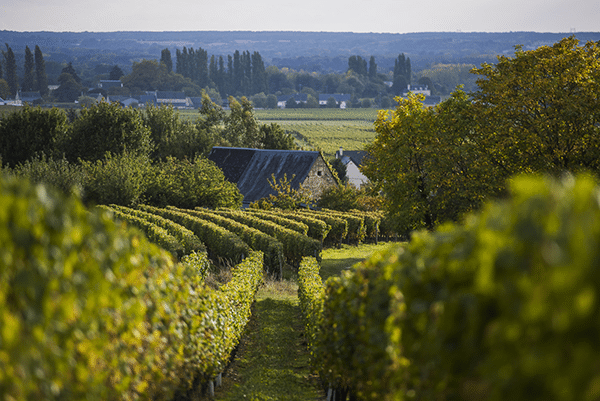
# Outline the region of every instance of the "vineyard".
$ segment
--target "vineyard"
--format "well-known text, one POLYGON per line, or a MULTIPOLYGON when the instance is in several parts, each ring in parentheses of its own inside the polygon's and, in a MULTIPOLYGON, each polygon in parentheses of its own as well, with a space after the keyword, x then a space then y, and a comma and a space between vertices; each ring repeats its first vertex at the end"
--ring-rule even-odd
POLYGON ((314 365, 324 383, 329 383, 329 399, 386 400, 597 400, 600 396, 598 354, 600 350, 599 306, 600 282, 600 207, 598 182, 587 177, 569 178, 561 182, 533 177, 522 177, 511 182, 511 199, 488 205, 479 213, 469 217, 464 225, 447 225, 434 232, 415 233, 409 243, 378 254, 344 274, 321 282, 318 260, 304 258, 299 271, 299 296, 305 322, 307 340, 314 365))
POLYGON ((0 287, 0 393, 4 399, 149 399, 158 400, 191 399, 212 394, 247 325, 256 293, 265 274, 280 275, 284 263, 299 272, 298 294, 312 366, 333 400, 461 399, 468 400, 594 400, 600 398, 599 327, 600 204, 598 182, 584 176, 559 180, 526 176, 511 181, 511 196, 504 201, 488 204, 479 212, 468 217, 462 225, 448 224, 433 232, 414 232, 410 242, 384 251, 324 282, 319 273, 322 248, 376 241, 383 235, 381 215, 360 212, 204 209, 102 206, 87 211, 78 200, 10 177, 0 180, 2 265, 0 287), (231 266, 232 278, 226 283, 205 285, 207 272, 231 266))
POLYGON ((200 394, 211 394, 245 328, 256 291, 265 273, 280 275, 284 264, 297 266, 306 256, 318 261, 323 247, 344 242, 378 241, 381 217, 374 214, 346 213, 291 213, 279 211, 246 211, 142 207, 136 209, 113 205, 99 206, 88 212, 78 200, 14 178, 1 178, 0 199, 4 207, 0 211, 2 259, 0 299, 0 394, 3 399, 151 399, 155 400, 194 399, 200 394), (232 279, 216 288, 204 284, 207 271, 232 266, 232 279))

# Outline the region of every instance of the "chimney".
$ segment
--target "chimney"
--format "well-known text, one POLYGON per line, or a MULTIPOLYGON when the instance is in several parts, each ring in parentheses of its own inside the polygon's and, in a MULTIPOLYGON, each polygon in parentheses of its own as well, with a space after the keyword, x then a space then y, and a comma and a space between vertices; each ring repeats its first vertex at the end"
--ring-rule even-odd
POLYGON ((343 156, 343 149, 341 146, 339 149, 339 158, 342 158, 343 156))

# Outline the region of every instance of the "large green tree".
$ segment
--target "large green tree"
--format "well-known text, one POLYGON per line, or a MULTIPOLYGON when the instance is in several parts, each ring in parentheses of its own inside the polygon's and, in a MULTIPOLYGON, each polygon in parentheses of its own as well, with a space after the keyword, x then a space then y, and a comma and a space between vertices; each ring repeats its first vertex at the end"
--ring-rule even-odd
POLYGON ((58 108, 54 108, 46 110, 39 107, 34 108, 26 105, 22 110, 5 115, 0 121, 0 159, 2 163, 13 166, 43 155, 50 157, 59 157, 68 131, 68 122, 66 114, 58 108))
POLYGON ((35 87, 35 70, 34 72, 35 66, 34 57, 31 51, 27 45, 25 51, 24 68, 24 72, 22 84, 22 90, 27 91, 33 91, 35 87))
POLYGON ((45 63, 42 52, 38 45, 36 45, 34 53, 35 69, 35 89, 40 92, 43 97, 47 96, 49 92, 48 85, 48 79, 47 77, 45 63))
POLYGON ((10 89, 10 95, 14 97, 17 93, 19 85, 18 83, 17 68, 16 59, 13 51, 9 45, 5 43, 6 47, 6 51, 2 51, 5 63, 5 71, 4 78, 8 84, 10 89))
POLYGON ((408 231, 421 227, 431 228, 444 221, 457 220, 466 212, 475 209, 486 199, 504 194, 507 179, 519 173, 542 173, 558 175, 569 172, 588 171, 600 176, 600 51, 597 43, 589 42, 581 47, 575 38, 566 38, 554 45, 526 51, 518 47, 514 57, 500 56, 496 65, 486 64, 473 71, 483 77, 478 80, 479 89, 468 95, 458 89, 450 98, 433 108, 425 107, 419 95, 401 99, 390 115, 382 111, 375 124, 377 137, 367 148, 370 154, 363 171, 385 194, 389 213, 394 217, 399 229, 408 231))
POLYGON ((598 174, 600 170, 600 50, 598 43, 590 41, 581 46, 575 37, 568 37, 553 45, 527 51, 517 46, 514 57, 500 56, 496 64, 486 64, 472 71, 481 77, 477 82, 480 89, 473 93, 475 112, 481 122, 477 138, 481 147, 488 149, 493 161, 505 175, 526 172, 547 172, 558 174, 566 171, 575 172, 582 170, 590 170, 598 174))
POLYGON ((68 157, 74 161, 78 159, 93 161, 103 159, 107 152, 116 155, 127 153, 134 156, 149 156, 153 148, 153 145, 149 128, 145 125, 142 117, 138 111, 132 108, 122 108, 116 103, 101 102, 91 107, 82 109, 80 115, 72 124, 71 142, 68 148, 68 157))

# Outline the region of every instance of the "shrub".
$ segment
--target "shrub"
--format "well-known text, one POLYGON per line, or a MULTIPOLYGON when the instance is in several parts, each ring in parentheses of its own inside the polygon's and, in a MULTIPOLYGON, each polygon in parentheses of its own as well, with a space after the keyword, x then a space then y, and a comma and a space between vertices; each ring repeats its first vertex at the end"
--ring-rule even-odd
POLYGON ((4 115, 0 120, 0 161, 12 167, 37 157, 44 155, 48 157, 56 157, 61 155, 61 148, 67 137, 68 125, 68 120, 64 112, 55 108, 44 110, 39 107, 33 108, 26 105, 20 111, 4 115))
POLYGON ((149 128, 146 127, 140 113, 132 108, 122 108, 116 103, 102 102, 89 108, 82 109, 79 116, 71 125, 71 136, 70 143, 66 151, 68 158, 74 162, 78 158, 88 161, 102 160, 107 152, 117 156, 126 153, 135 156, 149 156, 153 146, 149 128))
POLYGON ((243 198, 236 185, 227 181, 222 172, 214 163, 203 157, 197 157, 193 162, 186 159, 179 160, 169 157, 165 161, 157 163, 145 194, 145 202, 158 207, 173 206, 186 209, 192 209, 197 206, 212 208, 224 207, 241 208, 243 198))
POLYGON ((108 153, 103 160, 92 161, 85 161, 81 164, 86 175, 86 180, 84 186, 83 200, 88 204, 113 204, 129 206, 139 203, 146 190, 148 174, 151 170, 150 161, 147 156, 138 156, 127 153, 116 155, 108 153))

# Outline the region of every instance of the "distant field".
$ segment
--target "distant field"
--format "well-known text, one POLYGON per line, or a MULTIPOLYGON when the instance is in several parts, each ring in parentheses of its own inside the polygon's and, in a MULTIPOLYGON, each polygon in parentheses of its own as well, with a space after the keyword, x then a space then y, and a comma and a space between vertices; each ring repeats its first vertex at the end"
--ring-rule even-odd
POLYGON ((343 120, 343 121, 350 120, 365 121, 374 122, 377 116, 378 110, 370 108, 368 109, 277 109, 255 110, 256 117, 260 120, 321 120, 328 121, 343 120))
POLYGON ((300 136, 298 143, 306 149, 313 149, 322 150, 326 155, 333 156, 341 146, 346 150, 362 150, 364 146, 375 138, 373 123, 377 117, 378 110, 374 109, 284 109, 282 110, 256 110, 255 114, 258 120, 264 123, 274 122, 282 126, 285 130, 298 132, 300 136))
MULTIPOLYGON (((308 150, 312 149, 321 150, 328 156, 333 156, 340 146, 347 150, 362 150, 365 144, 371 142, 375 137, 373 122, 377 119, 378 109, 260 109, 255 111, 256 118, 262 123, 277 123, 285 130, 298 132, 297 141, 299 145, 308 150)), ((185 120, 195 120, 199 116, 197 110, 183 110, 179 112, 185 120)))

